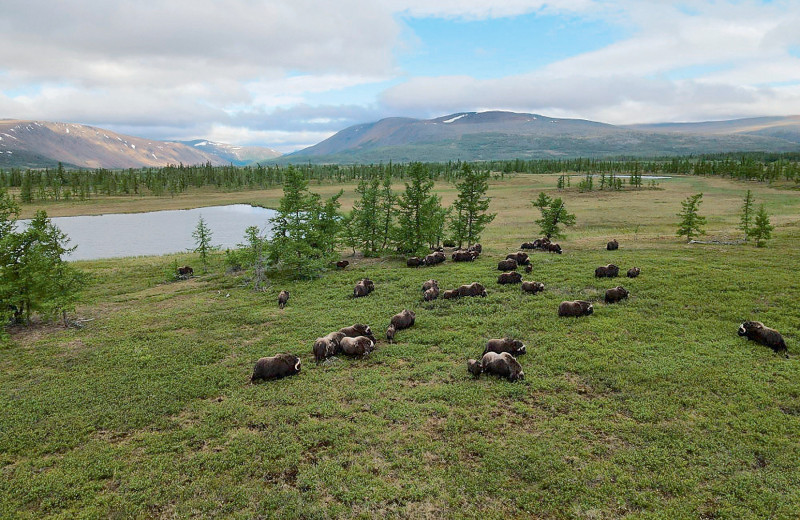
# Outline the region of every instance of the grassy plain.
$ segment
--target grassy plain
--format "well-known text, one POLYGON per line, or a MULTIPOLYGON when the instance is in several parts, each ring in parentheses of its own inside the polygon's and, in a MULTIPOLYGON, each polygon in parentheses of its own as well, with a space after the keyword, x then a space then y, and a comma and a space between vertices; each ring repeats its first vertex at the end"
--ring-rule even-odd
MULTIPOLYGON (((518 176, 491 183, 492 209, 499 215, 484 236, 484 254, 477 262, 408 270, 400 259, 350 259, 353 266, 308 283, 276 280, 266 293, 252 293, 235 276, 223 274, 219 256, 211 272, 183 282, 164 283, 171 262, 197 263, 192 254, 79 263, 93 277, 77 313, 87 326, 79 330, 44 325, 12 332, 12 342, 0 349, 0 517, 107 518, 147 517, 318 518, 797 518, 800 502, 800 360, 797 301, 800 297, 800 196, 794 192, 714 178, 677 178, 661 182, 659 191, 562 193, 578 224, 562 242, 564 255, 534 254, 532 279, 546 283, 545 294, 522 295, 518 286, 497 286, 496 262, 536 235, 531 201, 542 188, 554 191, 555 176, 518 176), (684 244, 673 234, 680 201, 691 193, 705 192, 701 213, 709 217, 708 235, 734 238, 742 196, 748 187, 769 209, 777 228, 769 247, 684 244), (417 311, 417 324, 363 360, 340 359, 315 367, 311 354, 313 338, 358 321, 384 331, 390 316, 406 307, 417 311), (508 335, 524 340, 529 353, 520 358, 527 378, 521 384, 467 375, 465 361, 480 354, 486 339, 508 335), (247 381, 255 359, 288 350, 304 358, 300 376, 253 386, 247 381), (789 361, 736 336, 737 325, 744 319, 758 319, 783 332, 789 346, 789 361), (601 299, 604 290, 619 283, 632 291, 630 300, 613 306, 596 303, 593 317, 559 320, 556 305, 564 299, 601 299), (488 298, 422 302, 419 286, 430 277, 445 289, 477 280, 487 285, 488 298), (593 268, 611 262, 643 268, 639 279, 596 280, 593 268), (354 282, 366 275, 377 283, 369 298, 349 299, 354 282), (274 298, 283 287, 292 293, 287 309, 279 311, 274 298), (621 241, 617 252, 603 250, 611 236, 621 241)), ((191 193, 185 197, 46 206, 51 215, 188 207, 235 202, 275 205, 280 190, 239 193, 191 193)), ((446 204, 456 195, 452 185, 436 185, 446 204)), ((352 186, 345 186, 344 207, 352 205, 352 186)), ((318 186, 326 194, 340 187, 318 186)))

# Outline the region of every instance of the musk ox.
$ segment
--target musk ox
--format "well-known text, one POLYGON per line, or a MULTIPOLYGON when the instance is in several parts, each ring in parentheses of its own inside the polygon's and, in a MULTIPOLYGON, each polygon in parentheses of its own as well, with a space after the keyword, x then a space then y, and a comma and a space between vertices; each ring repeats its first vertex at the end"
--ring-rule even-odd
POLYGON ((524 268, 525 273, 531 273, 532 271, 532 266, 529 262, 525 267, 525 270, 524 268))
POLYGON ((525 292, 535 294, 539 292, 543 292, 545 289, 544 283, 539 282, 523 281, 521 286, 522 292, 525 292))
POLYGON ((788 353, 786 344, 782 336, 777 330, 767 327, 763 323, 756 321, 745 321, 740 326, 738 330, 738 335, 743 336, 760 344, 769 347, 775 352, 788 358, 788 353))
POLYGON ((601 278, 604 277, 617 277, 619 273, 619 267, 613 264, 610 264, 596 268, 595 273, 595 277, 601 278))
POLYGON ((418 267, 422 264, 422 260, 418 257, 411 257, 407 259, 407 267, 418 267))
POLYGON ((423 293, 423 297, 424 301, 431 301, 437 299, 440 293, 439 286, 435 286, 430 288, 423 293))
POLYGON ((459 297, 474 297, 478 296, 485 297, 487 294, 484 286, 478 282, 474 282, 468 285, 461 285, 457 290, 459 297))
POLYGON ((627 298, 629 297, 629 292, 625 288, 621 286, 616 287, 611 289, 606 290, 604 299, 605 303, 615 303, 627 298))
POLYGON ((422 288, 422 292, 424 292, 433 287, 437 287, 438 289, 438 281, 434 280, 435 279, 431 279, 423 283, 422 288))
POLYGON ((527 253, 520 251, 520 252, 508 254, 505 259, 514 259, 518 265, 526 265, 530 263, 529 257, 527 253))
POLYGON ((387 329, 387 340, 393 341, 396 331, 405 329, 411 327, 415 321, 415 312, 405 309, 403 311, 395 315, 391 318, 389 327, 387 329))
POLYGON ((572 317, 587 316, 593 314, 593 306, 590 302, 582 300, 577 300, 575 301, 565 301, 560 303, 558 310, 558 315, 572 317))
POLYGON ((612 251, 612 250, 616 250, 620 247, 616 239, 613 239, 607 243, 607 250, 612 251))
POLYGON ((526 346, 521 341, 510 338, 504 338, 500 339, 489 339, 483 353, 484 355, 489 352, 501 353, 506 352, 516 357, 517 356, 522 355, 526 353, 526 346))
POLYGON ((512 271, 517 269, 518 265, 515 259, 505 259, 498 263, 497 269, 501 271, 512 271))
POLYGON ((537 246, 532 242, 524 242, 520 247, 520 249, 527 250, 537 249, 537 246))
POLYGON ((367 278, 365 278, 358 282, 354 288, 354 291, 353 295, 355 298, 360 297, 364 297, 370 294, 374 289, 374 282, 367 278))
POLYGON ((374 341, 376 341, 371 331, 370 327, 364 324, 355 324, 348 327, 341 328, 338 332, 342 333, 347 337, 353 337, 364 336, 374 341))
POLYGON ((562 254, 562 249, 560 245, 556 243, 549 243, 543 248, 547 251, 553 253, 562 254))
POLYGON ((187 265, 185 266, 179 267, 177 268, 177 272, 180 277, 187 278, 191 276, 193 276, 193 268, 187 265))
POLYGON ((345 337, 345 333, 338 332, 332 332, 325 336, 316 339, 313 348, 313 352, 316 362, 319 363, 329 357, 336 355, 340 352, 340 341, 345 337))
POLYGON ((433 253, 426 256, 423 260, 423 264, 428 266, 440 264, 446 260, 446 257, 444 253, 440 251, 437 251, 433 253))
POLYGON ((479 256, 482 252, 482 248, 481 244, 477 243, 475 244, 474 244, 468 248, 468 251, 477 253, 479 256))
POLYGON ((475 260, 479 254, 473 251, 473 252, 461 250, 458 250, 452 253, 451 257, 454 262, 466 262, 475 260))
POLYGON ((497 281, 498 284, 511 284, 520 283, 522 280, 522 275, 516 271, 513 271, 500 274, 497 281))
POLYGON ((349 264, 349 261, 345 260, 341 260, 336 262, 336 266, 338 269, 342 269, 346 268, 349 264))
POLYGON ((288 301, 289 297, 289 292, 285 290, 283 290, 279 293, 278 298, 278 304, 280 309, 283 309, 288 301))
POLYGON ((277 379, 298 374, 300 371, 301 361, 299 357, 295 355, 286 353, 280 353, 274 356, 260 358, 255 364, 251 380, 252 383, 260 379, 266 380, 273 379, 277 379))
POLYGON ((373 340, 365 336, 360 336, 356 337, 345 337, 341 339, 340 344, 342 354, 350 356, 362 356, 368 354, 374 350, 375 344, 373 340))
POLYGON ((633 267, 627 271, 627 277, 629 278, 633 278, 638 277, 641 271, 639 267, 633 267))
POLYGON ((445 299, 454 299, 459 297, 459 291, 458 289, 454 289, 452 290, 446 290, 442 292, 442 298, 445 299))
POLYGON ((512 355, 506 352, 501 353, 487 352, 480 361, 472 359, 468 360, 467 365, 468 371, 477 377, 482 373, 493 374, 501 377, 505 377, 512 381, 524 380, 524 373, 520 364, 512 355))

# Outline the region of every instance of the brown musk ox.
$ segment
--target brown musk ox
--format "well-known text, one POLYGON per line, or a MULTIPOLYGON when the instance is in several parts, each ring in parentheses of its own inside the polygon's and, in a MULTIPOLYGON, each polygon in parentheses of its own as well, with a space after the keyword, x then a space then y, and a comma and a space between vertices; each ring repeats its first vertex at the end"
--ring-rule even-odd
POLYGON ((300 371, 301 361, 299 357, 295 355, 286 353, 280 353, 271 357, 261 357, 255 364, 251 379, 251 383, 261 379, 266 380, 273 379, 277 379, 298 374, 300 371))
POLYGON ((617 287, 609 289, 605 292, 604 299, 605 303, 615 303, 627 298, 630 293, 625 288, 621 286, 617 286, 617 287))
POLYGON ((475 378, 479 377, 483 370, 482 366, 481 361, 473 359, 469 359, 467 362, 467 369, 475 378))
POLYGON ((180 267, 177 268, 177 272, 178 276, 185 278, 187 278, 193 276, 193 268, 187 265, 180 267))
POLYGON ((553 253, 561 254, 563 253, 562 249, 560 245, 556 243, 548 243, 545 248, 546 251, 553 253))
POLYGON ((482 373, 493 374, 502 377, 508 378, 510 382, 524 380, 524 373, 520 364, 512 355, 506 352, 501 353, 487 352, 480 361, 472 359, 468 360, 467 365, 468 371, 477 377, 482 373))
POLYGON ((463 250, 456 250, 451 254, 452 261, 457 262, 465 262, 474 261, 477 256, 477 253, 463 250))
POLYGON ((469 245, 468 251, 477 253, 479 256, 482 252, 482 245, 479 243, 477 243, 470 246, 469 245))
POLYGON ((417 267, 421 266, 423 262, 421 261, 423 260, 418 257, 411 257, 409 258, 408 258, 406 263, 408 268, 409 267, 417 267))
POLYGON ((405 308, 403 311, 395 315, 391 318, 389 327, 387 329, 387 340, 393 341, 396 331, 406 329, 412 326, 415 321, 415 313, 405 308))
POLYGON ((345 260, 341 260, 336 262, 336 266, 338 269, 342 269, 346 268, 349 264, 349 261, 345 260))
POLYGON ((518 265, 515 259, 505 259, 498 263, 497 269, 501 271, 512 271, 517 269, 518 265))
POLYGON ((445 261, 446 257, 444 253, 440 251, 435 252, 430 254, 426 256, 423 260, 423 264, 427 266, 437 265, 445 261))
POLYGON ((510 338, 504 338, 500 339, 489 339, 483 353, 491 352, 500 353, 506 352, 516 357, 517 356, 522 355, 526 353, 526 346, 521 341, 510 338))
POLYGON ((423 297, 424 301, 431 301, 436 299, 439 297, 440 291, 438 285, 430 288, 423 293, 423 297))
POLYGON ((483 285, 477 282, 472 283, 467 285, 461 285, 457 290, 459 297, 475 297, 477 296, 486 297, 487 295, 485 288, 483 285))
POLYGON ((514 284, 522 282, 522 275, 515 271, 509 271, 511 272, 506 272, 499 275, 497 282, 499 284, 514 284))
POLYGON ((587 316, 593 314, 593 306, 591 302, 582 300, 577 300, 575 301, 565 301, 560 303, 558 310, 558 315, 564 317, 562 316, 572 317, 587 316))
POLYGON ((619 246, 619 245, 616 239, 612 239, 611 241, 607 242, 607 250, 611 251, 614 250, 618 250, 619 246))
POLYGON ((459 290, 457 289, 453 289, 451 290, 446 290, 442 292, 442 298, 445 299, 454 299, 459 297, 459 290))
POLYGON ((642 270, 638 267, 633 267, 627 271, 627 277, 629 278, 633 278, 638 277, 641 271, 642 270))
POLYGON ((318 363, 325 360, 326 358, 334 356, 338 354, 340 350, 340 341, 345 337, 344 333, 336 331, 338 332, 332 332, 325 336, 316 339, 313 348, 313 352, 316 362, 318 363))
POLYGON ((342 328, 338 331, 345 335, 347 337, 352 337, 365 336, 374 341, 376 340, 373 335, 370 327, 364 324, 357 323, 351 326, 342 328))
POLYGON ((439 285, 437 280, 431 279, 425 282, 424 282, 421 289, 423 293, 429 289, 433 287, 437 287, 437 289, 439 285))
POLYGON ((364 278, 355 285, 353 296, 355 298, 368 296, 374 289, 374 282, 367 278, 364 278))
POLYGON ((280 309, 283 309, 288 301, 290 296, 288 291, 284 290, 283 290, 279 293, 278 298, 278 305, 280 309))
POLYGON ((520 249, 527 250, 538 249, 538 247, 532 242, 523 242, 525 243, 521 244, 520 249))
POLYGON ((531 264, 529 262, 525 267, 524 269, 525 273, 531 273, 533 268, 531 264))
POLYGON ((518 265, 526 265, 530 263, 529 257, 527 253, 520 251, 520 252, 508 254, 505 259, 514 259, 518 265))
POLYGON ((341 353, 348 356, 363 356, 373 351, 375 347, 375 342, 366 336, 359 336, 355 337, 345 337, 340 340, 341 353))
POLYGON ((745 321, 740 326, 738 330, 738 335, 770 348, 776 353, 788 358, 788 350, 783 337, 777 330, 767 327, 763 323, 756 321, 745 321))
POLYGON ((607 264, 609 265, 597 267, 595 271, 595 277, 601 278, 604 277, 617 277, 619 273, 619 267, 613 264, 607 264))
POLYGON ((536 294, 545 290, 544 284, 540 282, 523 281, 521 287, 522 292, 530 293, 532 294, 536 294))

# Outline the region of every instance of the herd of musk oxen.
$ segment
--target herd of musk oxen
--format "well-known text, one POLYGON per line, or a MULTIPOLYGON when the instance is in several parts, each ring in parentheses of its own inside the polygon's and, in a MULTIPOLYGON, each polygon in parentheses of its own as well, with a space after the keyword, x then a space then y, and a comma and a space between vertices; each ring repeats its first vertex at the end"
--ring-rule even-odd
MULTIPOLYGON (((467 360, 467 371, 477 377, 484 373, 506 378, 511 381, 524 380, 524 373, 517 357, 526 353, 526 347, 521 341, 511 338, 489 339, 480 360, 472 359, 467 360)), ((318 364, 338 355, 362 357, 374 351, 377 341, 369 326, 358 323, 330 333, 315 340, 312 349, 315 360, 318 364)), ((522 293, 536 294, 545 290, 545 284, 537 281, 523 281, 518 269, 523 266, 526 273, 532 272, 530 256, 524 251, 508 254, 498 265, 498 284, 521 284, 522 293)), ((256 363, 250 380, 275 379, 298 374, 301 368, 301 360, 296 354, 281 353, 274 356, 261 358, 256 363)), ((746 321, 738 328, 738 335, 768 347, 788 358, 786 345, 780 333, 757 321, 746 321)), ((440 290, 438 281, 431 279, 421 284, 422 300, 429 302, 441 297, 445 299, 486 296, 486 288, 477 282, 446 290, 440 290)), ((387 341, 393 342, 397 333, 414 325, 416 317, 415 312, 406 309, 390 318, 386 334, 387 341)), ((593 315, 594 309, 592 302, 584 300, 562 301, 558 307, 558 315, 564 317, 579 317, 593 315)), ((447 259, 442 247, 423 258, 413 256, 407 260, 407 267, 417 267, 438 265, 447 259)), ((539 250, 560 254, 564 253, 559 245, 545 238, 521 244, 522 250, 539 250)), ((474 261, 482 252, 481 244, 477 244, 465 250, 455 250, 451 256, 453 262, 474 261)), ((629 297, 629 291, 620 285, 606 290, 604 297, 605 304, 617 303, 629 297)), ((375 282, 365 277, 355 285, 352 297, 357 298, 369 296, 375 289, 375 282)), ((620 269, 617 265, 609 264, 595 268, 595 278, 614 278, 619 276, 620 269)), ((278 296, 279 309, 283 309, 289 301, 289 292, 284 290, 278 296)), ((641 272, 640 267, 631 267, 626 273, 628 278, 637 278, 641 272)), ((612 251, 619 249, 618 241, 607 242, 606 249, 612 251)), ((343 270, 349 263, 343 259, 335 265, 343 270)))

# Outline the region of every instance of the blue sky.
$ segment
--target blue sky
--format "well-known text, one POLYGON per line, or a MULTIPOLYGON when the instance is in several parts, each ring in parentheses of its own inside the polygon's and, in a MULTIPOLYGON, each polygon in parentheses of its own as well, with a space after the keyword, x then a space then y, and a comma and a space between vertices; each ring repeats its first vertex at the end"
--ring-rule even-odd
POLYGON ((160 139, 204 138, 239 144, 259 144, 289 151, 313 144, 347 126, 390 116, 435 117, 454 112, 491 109, 524 111, 618 123, 689 121, 800 113, 800 2, 793 0, 703 0, 675 2, 668 0, 508 0, 495 4, 473 0, 340 0, 331 3, 312 0, 120 0, 77 0, 55 3, 49 0, 4 0, 0 23, 0 117, 85 123, 139 136, 160 139))

